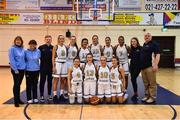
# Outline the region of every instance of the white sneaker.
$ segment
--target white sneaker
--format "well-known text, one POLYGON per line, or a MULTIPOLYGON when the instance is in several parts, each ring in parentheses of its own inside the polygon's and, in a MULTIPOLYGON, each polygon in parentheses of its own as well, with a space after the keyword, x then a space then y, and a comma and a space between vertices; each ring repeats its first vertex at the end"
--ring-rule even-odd
POLYGON ((34 99, 34 103, 38 103, 38 99, 34 99))
POLYGON ((148 100, 149 97, 146 96, 140 100, 143 102, 146 102, 144 101, 148 100))
POLYGON ((49 101, 53 100, 53 97, 50 95, 48 95, 48 99, 49 101))
POLYGON ((155 99, 154 99, 150 97, 150 98, 145 101, 146 103, 150 104, 155 103, 155 99))
POLYGON ((45 100, 43 96, 40 98, 40 102, 45 102, 45 100))
POLYGON ((32 104, 33 102, 33 100, 28 100, 28 102, 27 100, 28 104, 32 104))

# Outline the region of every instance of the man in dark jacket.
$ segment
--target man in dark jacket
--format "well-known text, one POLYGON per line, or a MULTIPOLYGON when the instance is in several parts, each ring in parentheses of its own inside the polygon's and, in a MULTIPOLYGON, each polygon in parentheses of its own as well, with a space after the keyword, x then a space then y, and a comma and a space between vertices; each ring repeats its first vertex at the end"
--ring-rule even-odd
POLYGON ((40 96, 41 96, 40 101, 43 102, 45 101, 44 96, 44 86, 47 78, 48 97, 48 100, 52 100, 51 92, 52 88, 52 52, 53 46, 51 45, 52 39, 53 38, 49 35, 46 35, 45 38, 45 44, 44 44, 40 46, 39 47, 40 52, 41 50, 41 55, 40 70, 40 96))

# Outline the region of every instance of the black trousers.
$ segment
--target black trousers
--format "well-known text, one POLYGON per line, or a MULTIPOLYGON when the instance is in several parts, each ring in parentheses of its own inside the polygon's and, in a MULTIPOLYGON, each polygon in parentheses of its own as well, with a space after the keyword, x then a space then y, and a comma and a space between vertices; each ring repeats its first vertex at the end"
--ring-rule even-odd
POLYGON ((141 69, 139 68, 131 68, 130 70, 131 76, 131 80, 134 92, 137 92, 137 76, 138 78, 140 71, 141 73, 141 69))
POLYGON ((31 100, 33 97, 33 99, 37 99, 37 87, 39 75, 39 71, 26 71, 26 88, 27 100, 31 100))
POLYGON ((13 76, 14 83, 13 88, 14 102, 16 104, 18 104, 20 100, 20 88, 24 75, 24 70, 18 70, 19 72, 19 74, 15 74, 15 72, 12 68, 11 71, 11 72, 13 76))
POLYGON ((52 71, 48 71, 42 70, 40 72, 40 95, 43 96, 44 96, 44 88, 46 80, 47 80, 48 96, 49 95, 51 95, 52 87, 52 79, 53 79, 52 75, 52 71))

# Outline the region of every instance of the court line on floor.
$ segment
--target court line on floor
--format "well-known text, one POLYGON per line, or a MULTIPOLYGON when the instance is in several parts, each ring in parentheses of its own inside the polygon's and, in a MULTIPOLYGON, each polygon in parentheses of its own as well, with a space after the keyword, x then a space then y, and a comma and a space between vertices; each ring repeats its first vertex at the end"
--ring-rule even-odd
POLYGON ((171 120, 175 120, 177 116, 177 112, 175 108, 171 105, 169 105, 171 109, 172 109, 174 114, 172 118, 171 119, 171 120))
POLYGON ((82 102, 81 107, 80 116, 80 120, 82 120, 83 107, 84 106, 82 102))
POLYGON ((29 104, 26 104, 25 108, 24 106, 24 116, 25 116, 27 120, 31 120, 32 119, 28 116, 27 111, 28 106, 29 108, 29 104))

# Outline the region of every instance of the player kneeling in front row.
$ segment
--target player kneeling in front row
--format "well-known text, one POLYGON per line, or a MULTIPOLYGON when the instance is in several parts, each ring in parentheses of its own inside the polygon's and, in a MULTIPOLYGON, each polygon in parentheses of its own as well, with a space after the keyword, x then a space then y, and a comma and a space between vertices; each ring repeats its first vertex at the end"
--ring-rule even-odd
POLYGON ((107 60, 105 56, 101 56, 100 59, 101 66, 98 68, 98 96, 100 99, 100 103, 106 102, 104 103, 110 103, 111 101, 111 96, 110 81, 110 71, 107 65, 107 61, 106 63, 107 60))
POLYGON ((82 103, 82 80, 83 82, 82 76, 82 72, 80 68, 80 61, 79 57, 75 57, 73 61, 73 66, 69 68, 68 73, 68 84, 69 96, 69 100, 70 104, 76 103, 75 102, 75 96, 77 96, 77 101, 78 103, 82 103))
POLYGON ((123 103, 127 100, 128 94, 124 92, 126 92, 125 87, 125 75, 124 70, 120 67, 118 62, 118 58, 114 56, 112 59, 112 68, 110 70, 111 86, 112 102, 112 103, 116 103, 118 100, 118 103, 123 103))

